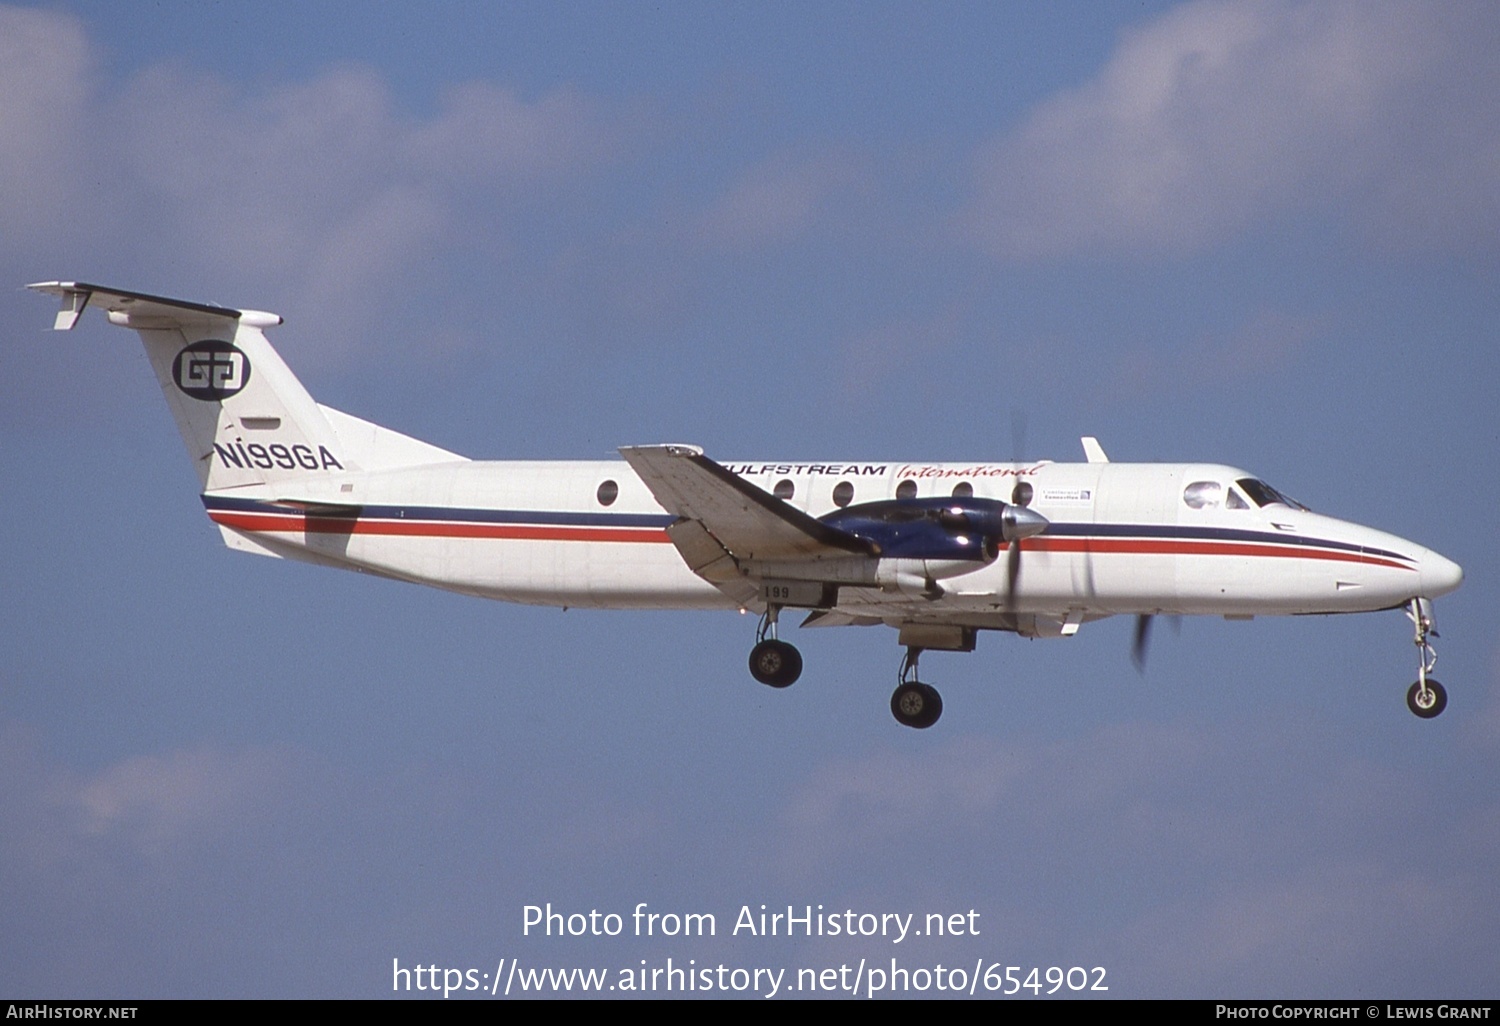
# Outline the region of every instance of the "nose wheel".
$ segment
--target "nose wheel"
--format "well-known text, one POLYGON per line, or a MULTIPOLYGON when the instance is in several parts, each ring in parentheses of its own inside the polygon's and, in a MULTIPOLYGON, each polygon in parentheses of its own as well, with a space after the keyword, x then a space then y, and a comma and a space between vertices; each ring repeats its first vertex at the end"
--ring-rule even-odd
POLYGON ((917 729, 925 729, 936 723, 942 712, 942 698, 934 687, 917 679, 918 660, 922 649, 910 646, 903 660, 899 674, 899 683, 891 698, 891 710, 897 721, 903 725, 917 729))
POLYGON ((1414 598, 1405 609, 1415 628, 1414 642, 1419 651, 1419 667, 1418 680, 1409 688, 1406 698, 1409 710, 1420 718, 1431 719, 1441 714, 1447 706, 1446 689, 1436 680, 1428 676, 1436 663, 1436 653, 1429 641, 1429 637, 1437 637, 1438 633, 1433 627, 1431 603, 1428 599, 1414 598))
POLYGON ((752 676, 759 682, 775 688, 785 688, 794 683, 800 676, 803 666, 802 656, 793 645, 779 640, 776 635, 779 607, 770 606, 762 617, 757 630, 757 642, 750 653, 749 668, 752 676))
POLYGON ((1446 689, 1435 679, 1427 679, 1413 684, 1408 690, 1406 698, 1409 709, 1417 716, 1426 719, 1434 718, 1443 712, 1447 703, 1446 689))

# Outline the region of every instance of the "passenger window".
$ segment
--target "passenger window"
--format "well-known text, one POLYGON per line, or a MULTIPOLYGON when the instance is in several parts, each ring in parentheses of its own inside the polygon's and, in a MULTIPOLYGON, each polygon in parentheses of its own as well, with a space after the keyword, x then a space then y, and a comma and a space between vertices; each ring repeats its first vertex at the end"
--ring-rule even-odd
POLYGON ((1217 508, 1221 505, 1221 497, 1223 489, 1221 483, 1210 481, 1202 481, 1189 484, 1185 489, 1183 495, 1183 500, 1187 506, 1194 509, 1217 508))
POLYGON ((852 484, 847 481, 842 481, 837 484, 833 490, 832 496, 835 505, 841 508, 849 505, 853 498, 854 494, 854 489, 852 484))
POLYGON ((617 483, 612 480, 606 480, 598 486, 596 497, 599 504, 606 507, 612 505, 618 496, 619 490, 617 483))
POLYGON ((784 501, 790 500, 793 496, 795 492, 795 487, 793 482, 789 479, 783 479, 774 486, 773 494, 778 498, 784 501))
POLYGON ((952 491, 952 495, 957 498, 968 498, 973 496, 974 492, 972 484, 965 481, 955 485, 952 491))
POLYGON ((896 497, 899 499, 910 499, 916 497, 917 491, 917 486, 914 480, 908 479, 900 482, 896 491, 896 497))

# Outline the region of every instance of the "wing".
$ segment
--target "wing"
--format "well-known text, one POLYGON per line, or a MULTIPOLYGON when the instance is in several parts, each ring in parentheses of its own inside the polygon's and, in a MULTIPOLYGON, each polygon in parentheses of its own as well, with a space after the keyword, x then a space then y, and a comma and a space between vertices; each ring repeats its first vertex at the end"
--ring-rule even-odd
POLYGON ((799 560, 879 555, 871 542, 821 522, 750 483, 707 457, 696 447, 677 445, 622 447, 620 451, 667 512, 700 524, 733 556, 742 561, 799 560))
POLYGON ((702 454, 701 448, 682 445, 621 447, 621 453, 665 510, 680 518, 667 531, 691 569, 744 605, 753 604, 759 592, 757 564, 838 560, 879 556, 875 544, 823 523, 752 484, 702 454))

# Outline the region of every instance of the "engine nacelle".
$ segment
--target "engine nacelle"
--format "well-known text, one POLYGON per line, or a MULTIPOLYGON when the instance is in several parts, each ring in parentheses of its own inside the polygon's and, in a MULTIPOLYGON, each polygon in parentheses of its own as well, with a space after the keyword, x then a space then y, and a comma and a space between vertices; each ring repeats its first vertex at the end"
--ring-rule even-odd
POLYGON ((972 560, 931 560, 900 558, 881 558, 875 567, 875 582, 883 591, 898 592, 915 597, 932 597, 934 583, 939 580, 955 577, 981 569, 986 563, 972 560))
POLYGON ((819 518, 824 523, 876 544, 882 560, 921 561, 931 564, 933 572, 926 574, 928 580, 965 573, 996 559, 1001 546, 1043 532, 1049 524, 1044 517, 1024 507, 979 497, 933 497, 876 501, 850 506, 819 518), (965 568, 947 564, 969 564, 965 568))

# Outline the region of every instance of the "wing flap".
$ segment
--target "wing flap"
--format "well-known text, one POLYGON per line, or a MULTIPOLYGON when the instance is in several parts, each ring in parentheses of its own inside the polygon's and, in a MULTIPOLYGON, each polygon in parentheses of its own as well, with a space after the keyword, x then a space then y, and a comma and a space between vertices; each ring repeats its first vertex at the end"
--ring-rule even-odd
POLYGON ((667 533, 691 570, 707 581, 744 608, 760 608, 758 600, 759 588, 743 571, 726 549, 698 521, 681 519, 667 529, 667 533))

